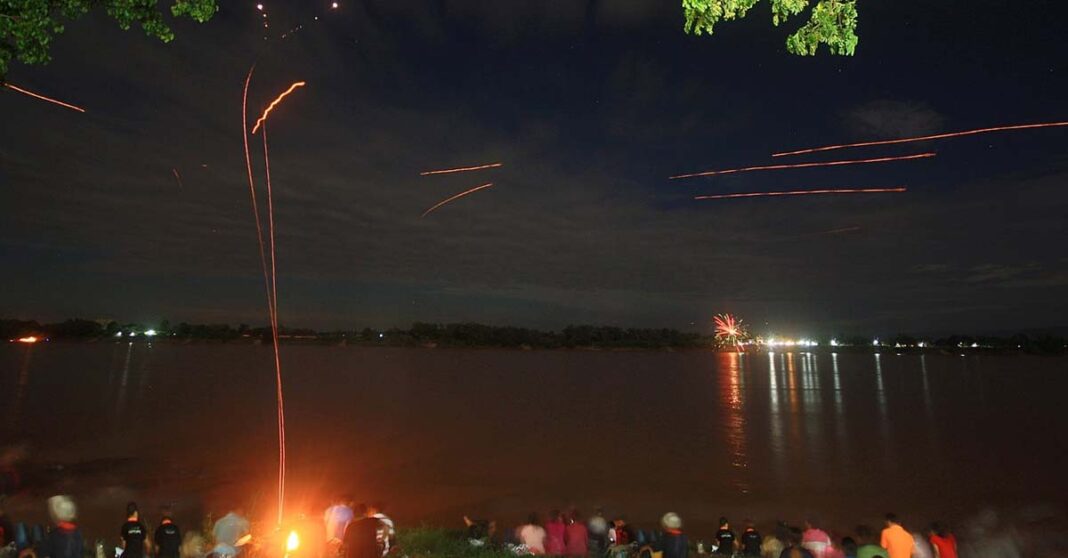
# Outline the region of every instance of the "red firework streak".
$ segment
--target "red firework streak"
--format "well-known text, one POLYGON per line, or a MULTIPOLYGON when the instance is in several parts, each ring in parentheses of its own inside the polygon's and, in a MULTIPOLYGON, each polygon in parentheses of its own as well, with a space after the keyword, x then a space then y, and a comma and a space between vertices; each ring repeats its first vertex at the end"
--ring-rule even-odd
POLYGON ((862 164, 869 164, 930 158, 937 156, 933 151, 914 155, 875 158, 805 163, 757 166, 734 169, 710 171, 672 176, 671 180, 706 176, 710 176, 759 171, 838 166, 862 164))
POLYGON ((39 94, 29 91, 7 83, 2 83, 3 86, 14 91, 51 103, 73 110, 83 113, 87 112, 83 108, 67 103, 39 94))
MULTIPOLYGON (((266 133, 264 137, 264 151, 267 170, 269 220, 271 227, 271 273, 268 274, 266 257, 261 220, 259 215, 255 184, 252 171, 251 158, 248 142, 249 131, 247 125, 247 94, 254 66, 249 71, 245 81, 242 100, 242 118, 243 140, 250 193, 250 198, 255 221, 262 269, 264 278, 272 335, 276 377, 276 387, 279 453, 278 484, 277 489, 278 521, 280 525, 283 517, 285 489, 285 466, 286 460, 284 404, 278 338, 278 322, 277 318, 275 258, 273 226, 273 201, 271 197, 267 152, 266 133)), ((280 97, 264 113, 257 125, 263 122, 271 108, 280 101, 280 97)))
POLYGON ((421 217, 425 217, 426 216, 440 207, 458 199, 483 189, 489 188, 493 186, 493 183, 488 183, 475 187, 452 196, 436 204, 425 211, 421 217))
POLYGON ((775 153, 771 157, 781 157, 852 148, 926 141, 952 138, 1006 131, 1059 127, 1068 127, 1068 121, 1054 122, 1004 126, 984 128, 948 133, 887 140, 871 141, 827 146, 775 153))
POLYGON ((270 103, 261 116, 256 122, 252 129, 251 133, 255 134, 260 127, 265 121, 270 113, 282 100, 296 89, 305 86, 307 82, 301 81, 294 83, 285 91, 280 94, 275 100, 270 103))
POLYGON ((715 327, 717 336, 728 337, 737 336, 739 333, 738 323, 735 317, 732 314, 716 315, 714 318, 715 327))
POLYGON ((498 161, 497 163, 493 163, 476 166, 455 168, 449 169, 426 171, 420 173, 420 176, 425 176, 443 174, 447 174, 474 171, 500 167, 504 165, 498 161))
POLYGON ((737 193, 713 195, 699 195, 694 197, 694 200, 708 200, 761 197, 786 196, 813 195, 842 194, 864 194, 887 193, 902 193, 907 191, 907 187, 894 187, 892 188, 857 188, 802 190, 767 192, 737 193))

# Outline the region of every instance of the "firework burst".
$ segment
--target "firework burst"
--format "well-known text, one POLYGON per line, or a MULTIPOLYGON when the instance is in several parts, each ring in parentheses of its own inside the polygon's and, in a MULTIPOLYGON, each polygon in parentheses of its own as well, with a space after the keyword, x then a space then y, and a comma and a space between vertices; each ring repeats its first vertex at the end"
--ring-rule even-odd
POLYGON ((714 316, 713 320, 715 327, 715 338, 722 344, 728 346, 740 346, 741 342, 748 337, 748 333, 741 320, 730 314, 721 314, 714 316))

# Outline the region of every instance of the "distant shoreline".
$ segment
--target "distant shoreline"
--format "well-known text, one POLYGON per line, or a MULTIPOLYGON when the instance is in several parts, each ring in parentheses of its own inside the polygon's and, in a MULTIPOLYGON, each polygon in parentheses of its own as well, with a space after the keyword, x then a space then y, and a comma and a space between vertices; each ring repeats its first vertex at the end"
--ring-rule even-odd
MULTIPOLYGON (((517 346, 371 342, 338 340, 328 338, 300 339, 283 339, 279 340, 281 346, 311 346, 341 348, 404 349, 452 351, 456 350, 534 352, 672 353, 705 352, 709 353, 770 354, 810 353, 829 354, 890 354, 962 356, 973 355, 1016 355, 1057 356, 1065 352, 1050 351, 1044 352, 1028 351, 1021 348, 995 347, 955 347, 949 346, 905 347, 837 346, 750 348, 740 351, 732 347, 696 346, 673 347, 611 346, 560 346, 554 347, 521 345, 517 346)), ((110 337, 93 338, 62 338, 56 339, 42 338, 32 345, 119 344, 162 345, 179 346, 198 345, 270 346, 270 342, 254 337, 230 339, 176 338, 171 337, 135 338, 118 339, 110 337)), ((17 339, 8 339, 6 345, 21 345, 17 339)))

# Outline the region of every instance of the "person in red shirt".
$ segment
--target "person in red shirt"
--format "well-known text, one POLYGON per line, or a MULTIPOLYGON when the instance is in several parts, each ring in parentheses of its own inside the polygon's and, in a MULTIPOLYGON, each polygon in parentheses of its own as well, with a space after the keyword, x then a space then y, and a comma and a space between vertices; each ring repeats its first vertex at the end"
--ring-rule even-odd
POLYGON ((935 558, 958 558, 957 547, 957 542, 955 536, 942 524, 935 522, 930 527, 928 534, 928 538, 934 550, 935 558))

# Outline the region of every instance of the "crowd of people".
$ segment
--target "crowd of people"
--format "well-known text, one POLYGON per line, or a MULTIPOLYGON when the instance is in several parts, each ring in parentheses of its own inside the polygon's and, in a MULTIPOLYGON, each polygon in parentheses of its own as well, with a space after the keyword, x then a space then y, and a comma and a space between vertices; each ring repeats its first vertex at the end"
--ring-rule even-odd
MULTIPOLYGON (((688 558, 692 556, 762 558, 958 558, 957 537, 941 523, 933 523, 922 531, 905 529, 895 514, 888 514, 880 531, 861 524, 848 533, 829 533, 815 517, 796 527, 781 521, 764 534, 751 519, 743 522, 739 530, 725 517, 719 518, 718 529, 706 538, 691 537, 677 513, 664 514, 657 529, 638 529, 621 516, 609 520, 600 509, 587 518, 574 509, 564 512, 552 510, 544 521, 535 513, 515 529, 499 532, 495 521, 466 518, 463 538, 473 547, 487 547, 518 555, 539 555, 575 558, 688 558)), ((128 503, 114 551, 114 558, 256 558, 275 554, 258 552, 251 536, 252 527, 240 509, 218 518, 209 534, 183 533, 174 520, 170 509, 161 509, 159 522, 152 531, 146 526, 136 503, 128 503)), ((325 511, 322 524, 307 517, 300 527, 310 549, 297 554, 303 558, 382 558, 388 555, 402 557, 407 553, 397 545, 395 522, 383 513, 381 504, 358 504, 348 497, 337 498, 325 511)), ((78 524, 75 504, 67 495, 49 498, 50 528, 10 523, 0 507, 0 558, 108 558, 101 540, 88 549, 78 524)), ((958 554, 964 558, 1020 558, 1014 543, 987 536, 982 546, 967 547, 958 554)), ((989 534, 998 519, 982 515, 968 533, 975 535, 989 534)))
POLYGON ((707 543, 703 540, 692 540, 683 528, 682 518, 676 512, 663 515, 658 530, 635 529, 621 516, 608 521, 600 510, 585 519, 575 509, 564 514, 554 509, 543 522, 537 514, 531 514, 527 521, 511 532, 498 534, 495 522, 464 517, 468 542, 475 546, 498 545, 519 554, 558 556, 573 558, 687 558, 690 554, 755 558, 958 558, 956 536, 940 523, 933 523, 923 533, 906 531, 895 514, 887 514, 884 526, 879 533, 864 525, 856 527, 853 533, 835 539, 822 528, 816 519, 805 520, 803 527, 792 527, 780 521, 771 533, 761 534, 753 520, 746 520, 738 533, 726 517, 719 518, 717 530, 707 543))

